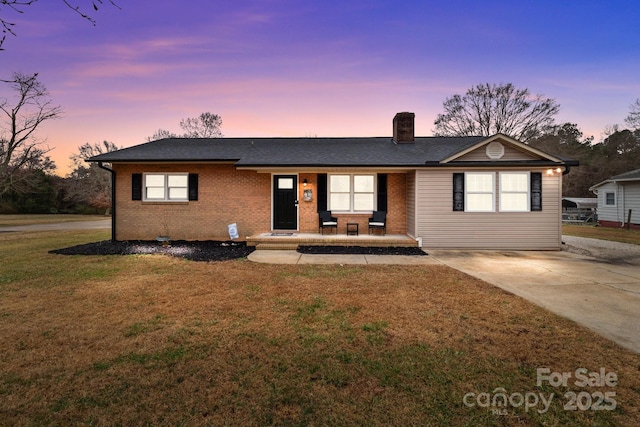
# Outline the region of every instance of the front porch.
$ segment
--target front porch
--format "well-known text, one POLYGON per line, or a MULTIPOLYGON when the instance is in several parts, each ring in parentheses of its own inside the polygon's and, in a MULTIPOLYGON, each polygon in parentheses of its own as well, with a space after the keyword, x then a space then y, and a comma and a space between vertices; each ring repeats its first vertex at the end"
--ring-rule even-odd
POLYGON ((302 233, 296 232, 264 232, 248 237, 246 242, 248 246, 254 246, 258 249, 287 250, 295 250, 299 246, 352 246, 375 247, 418 247, 420 242, 406 235, 398 234, 388 234, 384 235, 364 234, 355 235, 339 234, 302 233))

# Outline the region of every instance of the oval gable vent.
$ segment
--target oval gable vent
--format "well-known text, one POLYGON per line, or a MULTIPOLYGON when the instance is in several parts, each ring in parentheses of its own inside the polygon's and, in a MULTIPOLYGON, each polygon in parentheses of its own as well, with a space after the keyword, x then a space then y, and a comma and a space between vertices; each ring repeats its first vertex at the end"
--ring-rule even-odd
POLYGON ((504 154, 504 146, 500 142, 494 141, 492 142, 486 146, 486 154, 488 158, 494 160, 502 158, 504 154))

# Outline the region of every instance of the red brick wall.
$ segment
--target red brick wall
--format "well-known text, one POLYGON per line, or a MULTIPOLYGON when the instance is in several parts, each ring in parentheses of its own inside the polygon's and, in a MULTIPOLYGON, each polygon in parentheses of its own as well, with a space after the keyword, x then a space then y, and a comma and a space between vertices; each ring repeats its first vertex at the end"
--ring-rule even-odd
POLYGON ((168 235, 175 240, 228 240, 227 224, 237 223, 241 240, 255 233, 269 231, 271 218, 271 174, 259 174, 252 171, 238 171, 231 165, 200 165, 196 164, 174 165, 121 165, 113 166, 117 175, 116 198, 116 240, 154 239, 161 235, 168 235), (148 202, 131 200, 131 174, 146 172, 180 172, 197 173, 199 177, 199 192, 197 201, 181 202, 148 202))
POLYGON ((407 174, 404 173, 400 174, 388 174, 388 200, 387 229, 387 233, 394 234, 406 234, 407 226, 406 186, 407 174))
MULTIPOLYGON (((241 241, 254 234, 271 231, 271 174, 237 170, 231 165, 206 165, 202 164, 164 165, 143 164, 137 165, 120 164, 113 167, 117 174, 116 197, 116 240, 150 240, 165 234, 176 240, 228 240, 227 224, 237 223, 241 241), (131 174, 146 172, 177 172, 198 173, 198 201, 180 202, 148 202, 131 200, 131 174)), ((314 233, 318 232, 317 197, 317 173, 300 173, 298 177, 299 232, 314 233), (303 200, 303 189, 312 189, 313 199, 309 203, 303 200), (306 188, 303 184, 304 178, 309 182, 306 188)), ((406 173, 388 174, 388 201, 387 234, 406 234, 406 173)), ((367 233, 369 215, 351 215, 343 214, 339 216, 339 233, 346 233, 346 222, 358 222, 361 233, 367 233)))
MULTIPOLYGON (((388 197, 387 234, 406 234, 406 173, 398 173, 396 174, 388 174, 388 197)), ((313 202, 303 202, 303 189, 306 187, 300 186, 299 201, 299 231, 311 233, 318 232, 317 194, 317 173, 300 173, 298 182, 303 183, 305 178, 309 181, 307 187, 313 190, 313 202)), ((338 233, 342 234, 346 234, 346 223, 358 223, 360 233, 368 233, 368 220, 371 214, 334 214, 338 219, 338 233)))
POLYGON ((627 227, 631 229, 640 229, 640 224, 636 224, 632 223, 628 224, 620 222, 613 221, 599 220, 598 223, 600 226, 612 228, 627 228, 627 227))
POLYGON ((299 203, 299 232, 314 233, 318 231, 317 196, 318 196, 317 187, 317 173, 300 173, 298 178, 299 182, 299 193, 298 197, 299 203), (304 189, 312 189, 312 201, 308 202, 303 200, 303 193, 304 189), (303 184, 305 178, 309 182, 305 188, 303 184))

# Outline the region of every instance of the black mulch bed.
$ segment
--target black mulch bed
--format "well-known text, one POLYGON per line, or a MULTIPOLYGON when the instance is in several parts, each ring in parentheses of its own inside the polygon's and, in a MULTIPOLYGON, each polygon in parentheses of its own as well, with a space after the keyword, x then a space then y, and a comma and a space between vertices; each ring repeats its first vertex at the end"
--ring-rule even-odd
MULTIPOLYGON (((155 241, 115 241, 107 240, 48 251, 49 253, 65 255, 121 255, 144 254, 163 254, 196 261, 222 261, 247 257, 256 247, 247 246, 245 242, 217 241, 173 241, 166 243, 155 241)), ((298 252, 305 254, 358 254, 381 255, 428 255, 419 248, 411 247, 372 247, 350 246, 298 246, 298 252)))
POLYGON ((246 246, 245 242, 199 241, 172 241, 166 244, 156 241, 106 241, 91 243, 50 251, 50 253, 66 255, 119 255, 142 254, 164 254, 196 261, 221 261, 247 257, 256 248, 246 246))
POLYGON ((376 255, 428 255, 418 247, 373 247, 351 246, 299 246, 297 251, 304 254, 353 254, 376 255))

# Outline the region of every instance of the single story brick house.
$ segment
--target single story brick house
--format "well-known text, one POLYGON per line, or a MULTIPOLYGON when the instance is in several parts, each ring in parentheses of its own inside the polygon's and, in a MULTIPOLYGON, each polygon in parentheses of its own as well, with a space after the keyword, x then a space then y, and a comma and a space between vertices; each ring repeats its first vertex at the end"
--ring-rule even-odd
POLYGON ((640 169, 636 169, 625 173, 614 176, 591 187, 590 191, 594 192, 597 196, 597 201, 598 223, 603 226, 610 227, 624 227, 640 229, 640 169))
POLYGON ((203 240, 228 238, 228 224, 236 223, 241 240, 258 233, 286 231, 301 233, 318 233, 319 211, 329 210, 338 220, 338 233, 346 233, 346 222, 356 223, 365 231, 373 211, 386 211, 386 233, 403 235, 421 241, 425 248, 446 248, 556 250, 561 248, 561 200, 562 178, 576 162, 562 159, 540 151, 502 134, 471 137, 414 137, 414 113, 398 113, 393 120, 393 137, 315 138, 223 138, 205 139, 171 138, 158 140, 93 157, 87 161, 110 164, 113 180, 113 238, 117 240, 154 239, 165 234, 174 239, 203 240))

